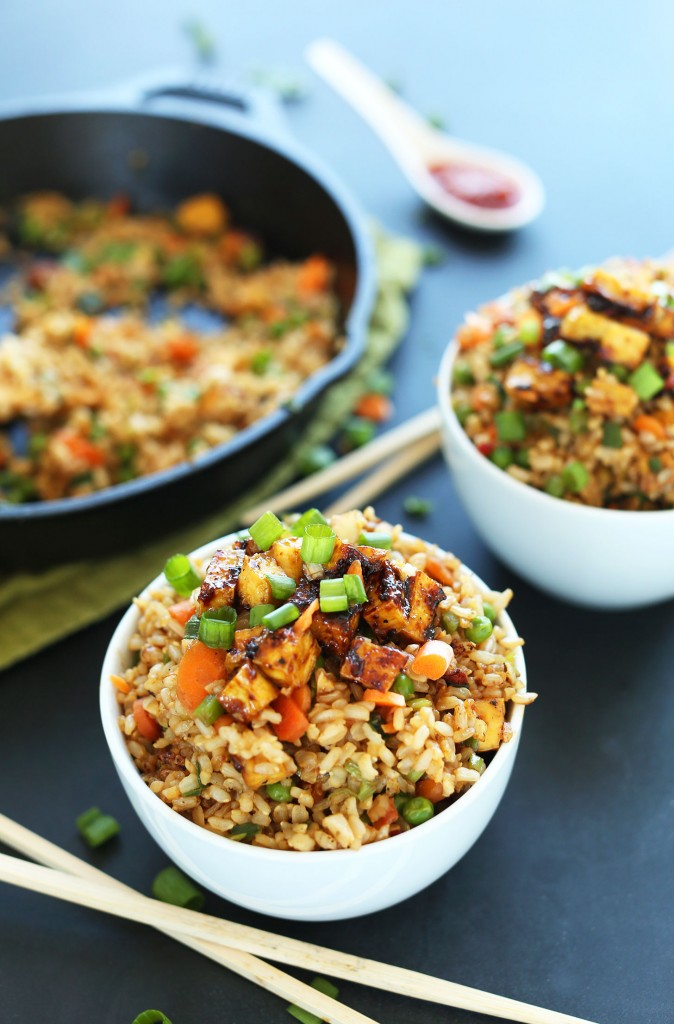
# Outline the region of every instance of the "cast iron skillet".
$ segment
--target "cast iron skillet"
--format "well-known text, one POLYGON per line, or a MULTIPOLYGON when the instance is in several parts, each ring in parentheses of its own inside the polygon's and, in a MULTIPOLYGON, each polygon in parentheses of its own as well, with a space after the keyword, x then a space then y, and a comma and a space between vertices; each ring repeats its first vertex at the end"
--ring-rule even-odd
POLYGON ((0 203, 36 189, 54 189, 73 197, 109 197, 120 192, 130 195, 136 208, 147 210, 170 207, 191 194, 212 190, 223 197, 238 224, 259 233, 270 251, 294 260, 319 251, 335 262, 347 340, 343 349, 300 387, 290 407, 279 409, 194 461, 83 497, 21 505, 0 505, 0 567, 14 569, 31 569, 123 551, 225 507, 283 457, 317 409, 326 388, 352 368, 361 356, 374 289, 374 272, 368 240, 361 216, 342 186, 318 162, 286 139, 261 97, 204 84, 166 85, 166 79, 146 78, 100 95, 31 103, 0 111, 0 203))

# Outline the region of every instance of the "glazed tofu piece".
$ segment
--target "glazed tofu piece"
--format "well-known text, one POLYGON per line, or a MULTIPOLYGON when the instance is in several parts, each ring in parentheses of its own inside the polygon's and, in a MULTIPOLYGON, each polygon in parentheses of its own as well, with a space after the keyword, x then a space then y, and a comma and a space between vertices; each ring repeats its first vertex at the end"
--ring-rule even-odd
POLYGON ((571 310, 563 319, 560 328, 561 335, 567 340, 574 342, 596 342, 599 346, 600 354, 606 361, 623 365, 630 368, 638 366, 647 352, 650 342, 650 336, 644 331, 593 312, 586 306, 580 306, 571 310))
POLYGON ((236 719, 243 722, 249 722, 253 719, 278 696, 278 689, 258 668, 246 660, 241 666, 236 674, 229 681, 219 696, 219 700, 223 707, 224 711, 230 714, 236 719))
POLYGON ((258 553, 244 556, 238 582, 238 597, 242 605, 249 608, 259 604, 273 603, 271 588, 267 575, 279 574, 282 570, 274 558, 269 553, 258 553))
POLYGON ((400 635, 406 640, 413 642, 422 643, 432 635, 436 609, 445 596, 443 588, 434 580, 423 571, 420 571, 408 579, 408 595, 410 610, 407 624, 400 631, 400 635))
POLYGON ((270 678, 284 688, 296 688, 308 682, 314 670, 320 651, 319 645, 309 628, 299 633, 291 627, 284 627, 271 632, 266 631, 260 640, 253 658, 254 663, 270 678))
POLYGON ((365 619, 378 636, 385 636, 389 634, 402 632, 409 622, 410 606, 406 583, 394 565, 384 560, 377 571, 372 574, 365 584, 368 600, 363 609, 363 615, 365 619))
POLYGON ((654 302, 655 298, 650 288, 650 274, 641 264, 633 267, 597 267, 586 281, 588 289, 596 292, 608 301, 624 307, 638 314, 646 311, 654 302))
POLYGON ((297 582, 302 574, 303 564, 301 554, 301 538, 293 537, 287 537, 279 540, 275 541, 271 548, 271 554, 284 573, 297 582))
POLYGON ((353 641, 341 668, 341 678, 359 683, 366 689, 374 689, 385 692, 390 689, 399 673, 403 671, 409 660, 408 655, 396 648, 376 644, 364 637, 358 636, 353 641))
POLYGON ((478 741, 477 752, 483 752, 496 749, 501 745, 503 724, 505 720, 505 700, 501 697, 481 700, 475 700, 475 711, 479 718, 486 723, 487 728, 484 738, 478 741))
POLYGON ((201 613, 207 609, 215 609, 227 606, 232 607, 235 601, 238 581, 244 559, 244 553, 243 548, 217 549, 210 562, 199 593, 197 610, 201 613))
POLYGON ((572 400, 572 377, 561 370, 555 369, 546 363, 527 359, 515 360, 508 370, 504 380, 504 386, 508 395, 519 408, 531 411, 562 408, 572 400))
POLYGON ((629 385, 621 383, 611 374, 601 368, 585 392, 585 398, 588 409, 593 413, 612 418, 625 418, 631 416, 639 404, 639 400, 637 394, 629 385))
POLYGON ((311 629, 319 644, 330 653, 340 658, 345 656, 355 635, 360 617, 360 612, 358 608, 352 608, 344 612, 327 614, 318 611, 313 617, 311 629))
POLYGON ((244 662, 250 658, 250 652, 254 652, 254 648, 250 647, 251 641, 253 641, 263 633, 263 626, 258 626, 253 628, 236 630, 234 636, 234 640, 231 648, 227 651, 225 659, 225 666, 227 677, 229 678, 236 674, 244 662))

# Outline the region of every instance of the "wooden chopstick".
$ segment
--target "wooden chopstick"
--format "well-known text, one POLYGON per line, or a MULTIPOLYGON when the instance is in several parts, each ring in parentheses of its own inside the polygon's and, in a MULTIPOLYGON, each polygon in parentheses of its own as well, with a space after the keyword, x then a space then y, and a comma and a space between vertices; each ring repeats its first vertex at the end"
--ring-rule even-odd
POLYGON ((352 452, 338 460, 324 470, 320 471, 280 492, 241 514, 241 523, 246 526, 255 521, 265 510, 270 509, 280 512, 297 510, 301 505, 347 481, 355 478, 365 471, 422 439, 438 433, 440 426, 440 414, 438 409, 433 407, 381 435, 367 445, 352 452))
MULTIPOLYGON (((577 1017, 537 1007, 409 970, 350 955, 203 914, 166 905, 141 895, 0 814, 0 840, 56 870, 49 870, 0 854, 0 879, 155 926, 216 960, 218 952, 252 954, 302 968, 376 988, 440 1004, 474 1011, 526 1024, 592 1024, 577 1017)), ((308 1005, 306 1006, 327 1020, 336 1021, 348 1019, 336 1015, 333 1000, 330 1017, 308 1005)), ((271 988, 260 974, 253 974, 251 979, 271 988)), ((296 994, 289 995, 285 989, 283 995, 302 1006, 296 994)), ((238 963, 232 969, 249 977, 238 963)), ((301 983, 282 975, 283 982, 301 983)), ((367 1020, 359 1014, 348 1021, 367 1020)), ((255 969, 268 967, 255 960, 255 969)))
MULTIPOLYGON (((8 845, 52 867, 43 867, 0 854, 3 865, 0 879, 61 898, 91 906, 97 905, 64 895, 72 885, 90 886, 98 893, 102 891, 113 906, 123 899, 145 900, 151 904, 150 916, 143 922, 164 930, 156 921, 155 908, 166 906, 146 897, 0 814, 0 839, 8 845), (34 879, 36 872, 45 872, 48 886, 42 888, 34 879)), ((176 940, 278 996, 315 1014, 331 1024, 378 1024, 373 1019, 326 995, 244 950, 194 937, 168 926, 164 931, 176 940)))

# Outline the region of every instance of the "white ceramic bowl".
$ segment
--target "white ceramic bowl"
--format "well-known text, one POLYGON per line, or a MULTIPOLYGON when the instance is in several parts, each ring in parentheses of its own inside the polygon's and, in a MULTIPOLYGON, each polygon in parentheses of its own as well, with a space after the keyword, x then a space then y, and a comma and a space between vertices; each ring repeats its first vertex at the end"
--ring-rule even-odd
MULTIPOLYGON (((118 706, 109 675, 124 671, 129 665, 128 643, 138 620, 138 610, 132 605, 126 612, 113 635, 104 659, 100 688, 100 707, 104 733, 118 774, 129 799, 150 834, 171 859, 200 884, 228 900, 255 911, 287 919, 319 921, 349 918, 386 908, 418 892, 441 876, 467 852, 488 824, 502 796, 511 773, 523 723, 523 705, 511 705, 512 739, 497 751, 478 783, 433 819, 402 834, 354 851, 348 850, 304 852, 272 850, 233 842, 196 825, 171 809, 145 785, 135 767, 118 726, 118 706)), ((234 534, 194 551, 194 558, 208 558, 218 547, 233 539, 234 534)), ((503 612, 500 621, 511 637, 517 634, 508 615, 503 612)), ((517 651, 517 668, 526 683, 524 659, 520 647, 517 651)), ((147 587, 145 593, 163 581, 160 575, 147 587)))
POLYGON ((606 609, 632 608, 674 598, 674 510, 638 512, 588 507, 553 497, 518 481, 480 454, 458 421, 451 402, 452 368, 459 346, 453 341, 443 356, 437 383, 443 446, 459 496, 485 544, 510 567, 538 587, 558 597, 580 605, 606 609))

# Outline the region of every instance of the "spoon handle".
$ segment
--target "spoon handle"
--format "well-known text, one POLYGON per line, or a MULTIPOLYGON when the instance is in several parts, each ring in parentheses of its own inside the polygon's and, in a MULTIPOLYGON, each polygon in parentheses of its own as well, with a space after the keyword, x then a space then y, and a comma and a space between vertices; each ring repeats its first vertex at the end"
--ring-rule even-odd
POLYGON ((362 116, 391 152, 395 159, 405 168, 413 159, 415 163, 420 159, 425 162, 433 157, 432 131, 419 116, 366 67, 345 49, 330 39, 318 39, 309 44, 305 55, 310 65, 362 116))

